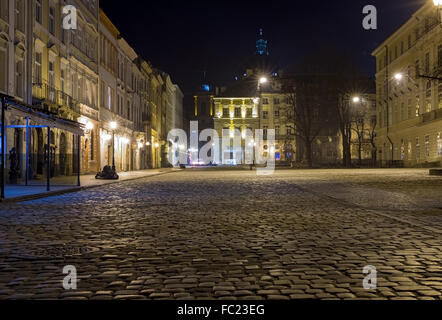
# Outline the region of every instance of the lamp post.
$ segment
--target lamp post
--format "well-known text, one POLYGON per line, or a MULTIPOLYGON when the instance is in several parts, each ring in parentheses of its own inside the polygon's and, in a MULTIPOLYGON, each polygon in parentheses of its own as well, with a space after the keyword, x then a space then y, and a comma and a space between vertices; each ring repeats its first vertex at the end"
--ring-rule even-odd
POLYGON ((112 122, 110 123, 110 127, 112 130, 112 169, 115 173, 116 172, 115 161, 115 130, 117 129, 118 125, 116 122, 112 122))
MULTIPOLYGON (((356 111, 357 115, 355 120, 356 124, 356 130, 355 130, 358 136, 358 163, 360 167, 362 164, 362 148, 364 133, 364 120, 363 115, 356 111)), ((352 99, 354 105, 358 105, 363 108, 363 104, 364 100, 358 96, 354 96, 352 99)))
MULTIPOLYGON (((268 83, 268 78, 265 76, 263 76, 259 78, 258 85, 258 92, 259 98, 257 99, 258 105, 258 127, 260 130, 261 126, 261 121, 262 93, 262 86, 268 83)), ((256 146, 254 144, 254 148, 253 165, 256 166, 255 157, 256 159, 256 152, 255 148, 256 146)))

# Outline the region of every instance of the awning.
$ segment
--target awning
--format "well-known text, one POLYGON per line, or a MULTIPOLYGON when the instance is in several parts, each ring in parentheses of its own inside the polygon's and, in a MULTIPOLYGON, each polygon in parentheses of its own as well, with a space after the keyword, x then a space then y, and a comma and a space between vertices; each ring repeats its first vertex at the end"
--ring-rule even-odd
POLYGON ((84 125, 75 121, 70 120, 61 118, 44 110, 39 109, 33 106, 28 105, 11 99, 5 99, 6 103, 7 111, 13 114, 21 117, 28 118, 32 121, 39 123, 41 125, 46 126, 52 128, 56 128, 70 132, 76 135, 84 136, 84 125))

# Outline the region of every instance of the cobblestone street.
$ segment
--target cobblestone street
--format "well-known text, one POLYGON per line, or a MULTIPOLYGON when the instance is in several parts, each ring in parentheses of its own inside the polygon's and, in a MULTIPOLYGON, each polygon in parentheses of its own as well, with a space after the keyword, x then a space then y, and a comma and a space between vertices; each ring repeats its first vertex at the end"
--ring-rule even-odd
POLYGON ((16 204, 0 204, 0 299, 261 299, 299 299, 308 298, 331 299, 442 299, 442 178, 428 176, 428 170, 360 170, 276 171, 274 175, 261 177, 250 171, 188 170, 109 185, 95 189, 16 204), (77 290, 63 290, 63 268, 66 264, 76 266, 79 281, 77 290), (377 267, 377 290, 363 289, 363 268, 368 265, 377 267))

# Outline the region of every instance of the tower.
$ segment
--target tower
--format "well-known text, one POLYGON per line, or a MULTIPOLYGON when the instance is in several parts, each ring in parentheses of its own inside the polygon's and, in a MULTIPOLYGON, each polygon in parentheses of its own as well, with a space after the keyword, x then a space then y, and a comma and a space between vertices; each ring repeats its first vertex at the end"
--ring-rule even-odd
POLYGON ((267 40, 263 39, 263 30, 261 27, 259 30, 259 38, 256 42, 256 53, 259 55, 269 55, 268 49, 267 46, 268 43, 267 40))

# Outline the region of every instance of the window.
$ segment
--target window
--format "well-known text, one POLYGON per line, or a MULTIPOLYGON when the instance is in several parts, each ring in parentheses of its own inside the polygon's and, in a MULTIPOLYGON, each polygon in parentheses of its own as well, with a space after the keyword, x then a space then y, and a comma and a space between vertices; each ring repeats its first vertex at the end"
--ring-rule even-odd
POLYGON ((23 93, 23 61, 16 61, 15 80, 15 86, 16 96, 21 97, 22 97, 23 93))
POLYGON ((53 5, 52 4, 49 8, 49 32, 53 35, 55 35, 55 9, 53 5))
POLYGON ((9 21, 8 16, 9 18, 8 10, 9 12, 8 3, 10 2, 6 1, 2 1, 4 0, 0 1, 0 18, 6 21, 9 21))
POLYGON ((109 86, 107 86, 107 107, 110 111, 112 107, 112 96, 111 87, 109 86))
POLYGON ((405 42, 401 41, 401 52, 400 50, 401 56, 404 52, 404 43, 405 42))
POLYGON ((395 123, 399 122, 398 109, 398 107, 396 103, 393 107, 394 112, 393 121, 395 123))
POLYGON ((274 116, 275 118, 279 118, 280 116, 280 111, 279 110, 275 110, 274 112, 274 116))
POLYGON ((270 104, 269 103, 268 98, 263 98, 262 100, 264 105, 270 104))
POLYGON ((7 90, 7 70, 6 53, 7 52, 0 49, 0 91, 6 92, 7 90))
POLYGON ((60 72, 60 88, 63 93, 65 93, 65 68, 66 67, 62 66, 60 72))
POLYGON ((246 115, 248 117, 252 117, 252 108, 247 108, 246 115))
POLYGON ((55 102, 55 93, 56 95, 55 88, 55 76, 54 63, 55 62, 51 61, 49 63, 49 100, 55 102))
POLYGON ((424 21, 424 32, 427 33, 428 33, 429 29, 429 19, 427 16, 424 21))
POLYGON ((430 157, 430 136, 428 135, 426 136, 425 137, 425 153, 426 157, 430 157))
POLYGON ((240 118, 241 116, 241 108, 236 107, 235 110, 235 114, 234 112, 235 118, 240 118))
POLYGON ((206 115, 207 109, 207 104, 204 102, 202 102, 201 105, 200 109, 201 108, 200 114, 202 115, 206 115))
POLYGON ((441 109, 442 109, 442 81, 440 80, 439 79, 438 86, 438 108, 441 109))
POLYGON ((410 49, 412 44, 411 39, 411 35, 408 35, 408 49, 410 49))
POLYGON ((432 109, 431 97, 432 89, 432 85, 431 81, 427 81, 426 90, 426 96, 425 107, 426 112, 430 112, 432 109))
POLYGON ((24 29, 24 16, 23 0, 16 0, 15 3, 15 19, 16 29, 22 31, 23 33, 24 29))
POLYGON ((223 108, 223 117, 229 117, 229 108, 223 108))
POLYGON ((275 135, 278 136, 280 135, 280 126, 278 125, 279 126, 275 126, 275 135))
POLYGON ((268 111, 263 111, 263 119, 268 119, 268 111))
POLYGON ((292 128, 290 126, 286 126, 286 133, 287 135, 291 135, 292 133, 292 128))
POLYGON ((425 72, 427 75, 430 71, 430 54, 428 51, 425 56, 425 72))
POLYGON ((36 52, 35 55, 35 66, 34 83, 37 84, 42 84, 42 53, 40 52, 36 52))
POLYGON ((416 137, 416 159, 419 160, 420 158, 420 144, 419 137, 416 137))
POLYGON ((277 105, 281 104, 280 103, 280 99, 279 98, 275 98, 274 100, 274 104, 277 105))
POLYGON ((267 138, 268 130, 268 126, 263 126, 263 139, 266 140, 267 138))
POLYGON ((401 119, 399 120, 404 121, 405 119, 405 105, 403 102, 401 105, 401 119))
POLYGON ((61 42, 64 44, 66 44, 67 37, 67 33, 65 29, 63 27, 60 32, 61 32, 61 42))
POLYGON ((93 161, 94 159, 94 141, 95 139, 94 130, 91 130, 90 135, 90 160, 93 161))
POLYGON ((402 138, 401 140, 400 156, 401 161, 402 160, 404 160, 405 156, 405 142, 402 138))
POLYGON ((35 3, 35 17, 37 22, 41 24, 42 22, 42 1, 40 0, 36 0, 35 3))
POLYGON ((442 156, 442 132, 439 132, 437 135, 437 152, 438 156, 442 156))
POLYGON ((438 66, 441 67, 442 65, 442 45, 439 45, 438 48, 438 66))
POLYGON ((418 40, 420 35, 419 28, 416 28, 415 31, 415 40, 417 41, 418 40))
POLYGON ((50 87, 55 87, 55 82, 54 67, 54 63, 55 62, 51 61, 49 63, 49 83, 50 87))
POLYGON ((415 113, 416 117, 419 117, 420 115, 420 100, 419 96, 416 96, 416 100, 415 113))
POLYGON ((420 74, 420 62, 421 61, 417 60, 415 62, 415 77, 417 78, 420 74))
POLYGON ((313 110, 313 118, 315 119, 319 119, 319 108, 317 107, 316 106, 313 110))

